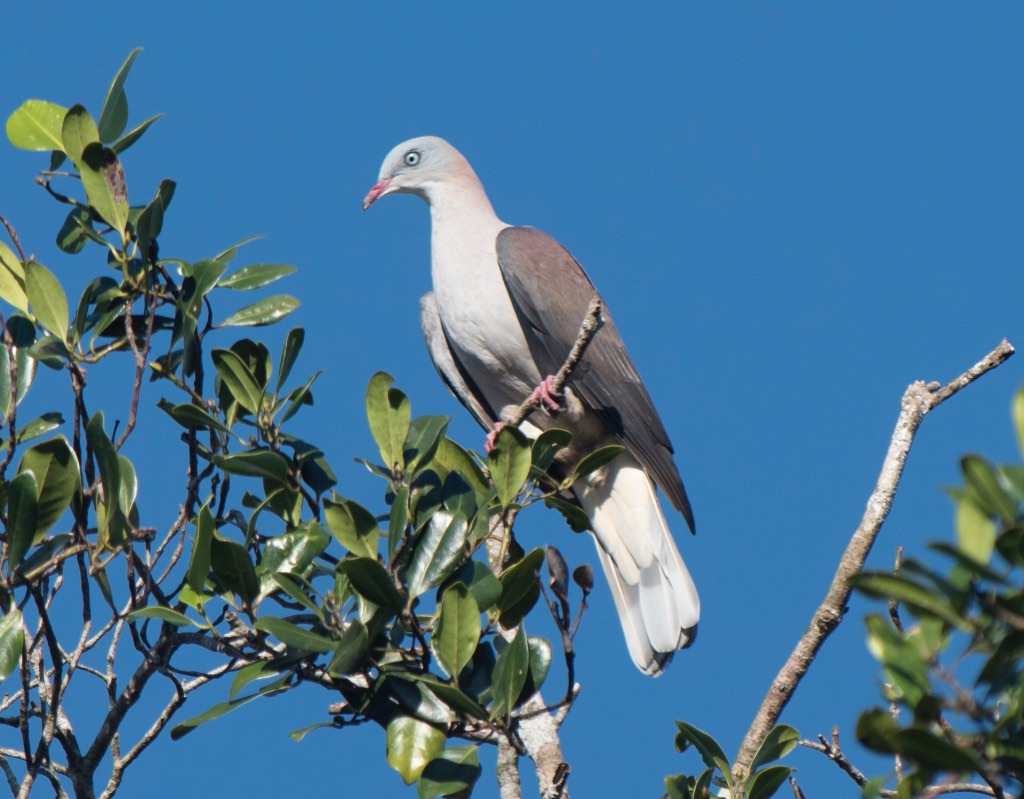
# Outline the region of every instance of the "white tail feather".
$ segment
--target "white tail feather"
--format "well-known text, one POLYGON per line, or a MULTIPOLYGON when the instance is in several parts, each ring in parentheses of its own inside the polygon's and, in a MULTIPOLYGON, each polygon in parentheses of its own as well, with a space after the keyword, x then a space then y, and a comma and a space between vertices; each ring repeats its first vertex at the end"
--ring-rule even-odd
POLYGON ((656 676, 662 672, 676 650, 690 644, 695 636, 700 607, 697 591, 662 514, 653 483, 633 457, 627 452, 618 456, 612 463, 581 481, 574 490, 590 521, 603 569, 612 592, 629 651, 637 667, 646 673, 656 676))

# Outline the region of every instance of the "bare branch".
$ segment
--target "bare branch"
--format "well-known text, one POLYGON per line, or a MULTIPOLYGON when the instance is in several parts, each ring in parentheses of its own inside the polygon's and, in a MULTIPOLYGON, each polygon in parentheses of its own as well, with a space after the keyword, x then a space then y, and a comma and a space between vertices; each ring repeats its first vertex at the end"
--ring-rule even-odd
POLYGON ((914 436, 925 415, 960 390, 1013 355, 1014 348, 1005 340, 971 368, 943 387, 918 381, 908 387, 902 399, 901 410, 876 486, 869 499, 864 516, 847 546, 826 596, 787 661, 773 681, 742 743, 734 764, 734 774, 743 779, 757 750, 767 734, 775 724, 818 651, 842 619, 851 590, 847 579, 860 571, 890 510, 914 436))

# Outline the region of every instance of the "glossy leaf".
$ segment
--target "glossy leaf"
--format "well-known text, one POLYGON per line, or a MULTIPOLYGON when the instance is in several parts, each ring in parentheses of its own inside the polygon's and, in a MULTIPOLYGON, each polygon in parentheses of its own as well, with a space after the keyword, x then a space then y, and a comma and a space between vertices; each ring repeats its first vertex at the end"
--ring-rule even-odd
POLYGON ((318 634, 302 628, 284 619, 271 616, 262 616, 255 623, 255 629, 272 635, 290 648, 305 652, 316 652, 320 653, 333 652, 338 644, 336 640, 318 634))
POLYGON ((67 109, 56 104, 40 100, 27 100, 12 113, 6 122, 6 131, 8 138, 13 145, 21 149, 33 151, 46 151, 51 150, 62 151, 63 147, 61 136, 62 125, 67 109))
POLYGON ((885 573, 866 572, 849 578, 849 583, 855 588, 871 596, 886 599, 894 599, 917 611, 935 616, 958 628, 966 631, 970 628, 964 620, 949 603, 931 591, 904 577, 885 573))
POLYGON ((347 550, 358 556, 372 558, 376 557, 380 532, 374 515, 354 501, 346 500, 339 502, 324 500, 324 518, 328 529, 347 550))
POLYGON ((232 432, 225 424, 204 409, 194 404, 188 403, 178 405, 167 408, 168 413, 174 420, 187 429, 210 430, 215 430, 226 433, 232 432))
POLYGON ((0 621, 0 681, 4 680, 18 667, 22 655, 24 640, 24 630, 22 613, 17 607, 13 607, 0 621))
POLYGON ((128 115, 128 102, 123 87, 128 74, 135 59, 142 50, 136 47, 128 56, 116 74, 110 86, 101 111, 99 122, 100 136, 104 142, 111 142, 123 133, 127 123, 128 115))
POLYGON ((257 693, 248 696, 215 705, 203 713, 173 727, 170 734, 171 740, 178 740, 203 724, 215 720, 263 695, 264 694, 257 693))
POLYGON ((86 208, 76 207, 68 214, 56 238, 57 245, 61 251, 70 254, 77 254, 83 250, 89 241, 102 240, 92 227, 91 216, 86 208))
POLYGON ((412 555, 405 575, 410 601, 439 584, 451 574, 468 554, 467 546, 468 524, 463 517, 438 512, 430 520, 412 555))
POLYGON ((747 799, 768 799, 776 794, 780 787, 785 784, 794 769, 783 765, 770 766, 755 773, 747 783, 746 795, 747 799))
MULTIPOLYGON (((54 430, 64 423, 63 417, 58 412, 49 412, 38 417, 18 429, 16 436, 16 441, 20 445, 45 435, 54 430)), ((5 438, 0 444, 0 451, 8 446, 10 440, 5 438)))
POLYGON ((215 533, 211 541, 210 552, 211 566, 214 572, 227 588, 235 593, 247 604, 251 603, 259 594, 260 585, 251 559, 247 549, 238 543, 224 538, 215 533))
POLYGON ((258 382, 252 371, 242 358, 234 351, 226 349, 214 349, 211 353, 211 357, 220 378, 238 404, 254 415, 258 414, 262 405, 263 387, 258 382))
MULTIPOLYGON (((18 313, 8 318, 7 327, 15 343, 14 354, 17 373, 17 384, 14 400, 19 405, 32 385, 36 374, 37 362, 27 354, 26 348, 34 341, 35 329, 30 321, 18 313)), ((0 343, 0 423, 6 422, 10 411, 11 401, 10 349, 0 343)))
POLYGON ((544 431, 535 439, 532 445, 532 466, 545 473, 550 466, 558 452, 570 443, 572 436, 567 430, 553 428, 544 431))
POLYGON ((404 447, 404 460, 409 471, 414 471, 431 460, 447 428, 449 421, 449 417, 441 416, 422 416, 415 419, 410 423, 404 447))
POLYGON ((164 215, 170 203, 176 189, 176 182, 165 178, 160 183, 153 200, 142 210, 135 224, 135 228, 139 252, 145 261, 151 257, 150 249, 152 244, 158 237, 162 231, 164 215))
POLYGON ((488 464, 499 501, 503 508, 507 508, 515 499, 529 475, 532 455, 529 442, 520 431, 507 425, 496 436, 494 445, 488 456, 488 464))
POLYGON ((391 388, 394 378, 383 372, 378 372, 372 376, 367 388, 366 397, 366 411, 370 429, 385 465, 389 469, 404 469, 405 464, 404 455, 405 442, 410 428, 411 407, 407 396, 397 389, 391 388))
POLYGON ((79 171, 90 206, 116 231, 123 232, 126 228, 129 212, 127 194, 123 169, 115 152, 97 142, 86 146, 82 153, 79 171))
POLYGON ((36 261, 29 261, 26 265, 26 292, 32 312, 43 327, 61 339, 66 339, 69 319, 68 303, 61 284, 54 274, 36 261))
POLYGON ((800 737, 798 731, 790 726, 781 724, 773 727, 765 737, 752 760, 749 769, 751 773, 764 765, 780 759, 791 752, 797 746, 800 737))
POLYGON ((433 725, 410 716, 401 715, 395 717, 388 723, 386 736, 387 746, 387 761, 399 773, 406 784, 410 785, 418 780, 427 764, 442 752, 446 738, 445 733, 433 725))
POLYGON ((274 573, 304 575, 314 561, 326 548, 329 542, 329 536, 317 522, 309 521, 294 529, 271 538, 264 546, 259 570, 274 573))
POLYGON ((360 621, 356 620, 348 625, 336 647, 332 659, 327 668, 328 673, 334 676, 342 677, 354 672, 363 660, 369 648, 369 638, 367 629, 360 621))
POLYGON ((443 592, 438 614, 438 626, 431 640, 431 647, 440 666, 450 678, 456 679, 466 665, 470 662, 478 644, 481 630, 480 617, 480 608, 466 586, 461 583, 455 583, 443 592))
POLYGON ((19 473, 11 480, 7 487, 7 561, 8 571, 12 572, 20 566, 26 553, 32 545, 37 525, 37 499, 38 489, 35 476, 31 471, 19 473))
POLYGON ((146 606, 148 607, 139 608, 128 613, 126 617, 129 621, 133 621, 141 619, 156 619, 170 624, 177 627, 195 625, 195 623, 185 615, 168 607, 160 606, 146 606))
POLYGON ((501 595, 502 587, 501 582, 486 565, 475 560, 469 560, 454 574, 454 578, 464 583, 482 611, 490 611, 496 604, 501 595))
POLYGON ((77 458, 67 441, 61 435, 34 446, 25 453, 18 468, 18 472, 32 472, 36 478, 38 489, 35 539, 39 540, 54 525, 67 509, 79 485, 79 466, 77 458))
POLYGON ((111 149, 116 153, 120 154, 137 142, 153 123, 163 116, 163 114, 156 114, 138 125, 127 133, 122 136, 111 145, 111 149))
POLYGON ((451 709, 421 681, 409 678, 403 673, 391 673, 384 676, 383 688, 405 711, 419 719, 433 724, 446 725, 454 721, 454 715, 451 709))
POLYGON ((230 316, 218 325, 218 327, 241 326, 263 326, 275 323, 286 317, 300 305, 300 301, 288 295, 275 295, 245 307, 230 316))
POLYGON ((77 168, 81 168, 82 156, 87 146, 98 143, 100 139, 97 125, 87 110, 81 104, 75 104, 67 111, 62 124, 61 135, 63 150, 77 168))
POLYGON ((207 592, 205 588, 211 565, 211 546, 216 529, 214 519, 207 503, 202 506, 196 520, 196 530, 186 580, 187 585, 199 596, 203 596, 207 592))
POLYGON ((120 507, 121 485, 121 468, 116 449, 104 430, 104 417, 102 411, 98 411, 89 421, 86 427, 87 438, 98 464, 103 490, 104 519, 101 528, 101 544, 111 548, 121 547, 125 539, 124 521, 122 512, 127 510, 120 507))
POLYGON ((490 491, 487 480, 480 468, 470 455, 460 446, 446 437, 442 437, 435 452, 430 466, 438 471, 443 478, 452 472, 457 472, 469 481, 473 488, 480 497, 486 497, 490 491))
POLYGON ((498 606, 502 626, 506 629, 514 628, 531 609, 539 596, 539 576, 541 565, 544 560, 544 548, 534 548, 519 561, 507 569, 500 577, 502 591, 498 606))
POLYGON ((339 563, 338 567, 349 579, 353 588, 370 602, 394 612, 399 610, 405 605, 402 597, 387 571, 376 559, 367 557, 347 557, 339 563))
POLYGON ((541 690, 550 670, 553 652, 549 641, 541 637, 532 636, 528 638, 529 660, 529 667, 527 677, 521 697, 524 700, 541 690))
POLYGON ((395 551, 405 536, 409 522, 409 488, 404 485, 398 489, 393 498, 391 512, 389 516, 388 542, 388 563, 392 562, 395 551))
POLYGON ((220 282, 221 287, 242 291, 258 289, 295 272, 296 268, 290 265, 282 264, 254 264, 239 269, 220 282))
POLYGON ((418 782, 417 791, 418 799, 433 799, 437 797, 463 795, 467 796, 479 778, 482 772, 476 745, 462 745, 447 748, 429 762, 424 769, 418 782))
POLYGON ((622 452, 626 449, 621 445, 616 444, 603 447, 588 454, 579 462, 575 468, 572 480, 574 482, 598 470, 610 462, 622 452))
POLYGON ((293 328, 288 332, 283 345, 277 377, 275 392, 279 392, 289 377, 293 366, 302 348, 304 341, 304 330, 300 328, 293 328))
POLYGON ((213 461, 216 466, 231 474, 265 478, 285 486, 291 485, 289 478, 289 466, 287 461, 281 454, 268 450, 249 450, 244 452, 223 456, 214 456, 213 461))
POLYGON ((24 267, 16 255, 4 244, 0 241, 0 298, 19 310, 28 313, 29 305, 25 287, 25 271, 24 267))
POLYGON ((732 785, 731 765, 722 748, 711 735, 683 721, 676 721, 678 731, 675 741, 677 751, 682 752, 692 745, 697 750, 706 766, 718 769, 726 780, 728 784, 732 785))
POLYGON ((492 684, 492 692, 493 704, 491 710, 491 717, 496 719, 505 716, 513 710, 526 682, 529 665, 529 651, 527 637, 524 628, 520 625, 514 638, 499 655, 493 671, 492 684))

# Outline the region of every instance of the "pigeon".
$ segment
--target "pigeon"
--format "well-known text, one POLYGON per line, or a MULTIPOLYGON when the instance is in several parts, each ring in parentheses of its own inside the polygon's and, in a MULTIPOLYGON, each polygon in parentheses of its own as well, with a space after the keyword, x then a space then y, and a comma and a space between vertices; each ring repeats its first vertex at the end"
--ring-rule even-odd
POLYGON ((421 322, 431 357, 444 382, 483 427, 492 431, 529 396, 540 408, 519 429, 532 438, 551 426, 567 429, 573 438, 555 462, 567 469, 596 447, 623 444, 624 452, 571 486, 572 498, 585 511, 633 661, 644 674, 660 676, 677 649, 688 647, 695 639, 700 610, 698 594, 662 512, 654 485, 658 486, 694 531, 693 516, 668 436, 602 298, 602 324, 559 397, 553 394, 551 381, 572 348, 591 301, 601 297, 578 262, 556 240, 536 228, 512 226, 499 219, 477 175, 461 153, 441 137, 424 136, 399 144, 385 157, 377 180, 363 200, 364 211, 384 195, 400 193, 421 196, 431 211, 432 290, 421 299, 421 322))

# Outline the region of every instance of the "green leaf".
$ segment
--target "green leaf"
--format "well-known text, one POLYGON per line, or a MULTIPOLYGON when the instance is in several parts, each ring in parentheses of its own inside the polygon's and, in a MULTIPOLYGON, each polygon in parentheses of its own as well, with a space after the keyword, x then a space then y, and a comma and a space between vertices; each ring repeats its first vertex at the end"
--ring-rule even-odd
POLYGON ((495 665, 492 678, 492 691, 493 703, 490 716, 495 719, 505 716, 514 709, 525 684, 529 665, 529 649, 525 629, 520 625, 514 638, 500 654, 495 665))
MULTIPOLYGON (((64 423, 63 417, 58 412, 49 412, 31 421, 20 428, 16 435, 17 444, 21 445, 51 432, 64 423)), ((8 446, 9 440, 5 439, 0 445, 0 451, 8 446)))
POLYGON ((794 769, 784 766, 777 765, 768 767, 754 774, 747 782, 746 799, 768 799, 776 794, 780 787, 786 783, 794 769))
POLYGON ((39 541, 67 509, 79 486, 80 477, 78 460, 70 446, 62 435, 32 447, 26 452, 18 468, 18 472, 32 472, 36 478, 38 489, 35 539, 39 541))
POLYGON ((163 116, 163 114, 157 114, 147 119, 117 140, 111 145, 111 149, 116 153, 120 154, 133 145, 146 131, 153 123, 163 116))
POLYGON ((561 497, 557 496, 549 496, 544 499, 545 506, 555 509, 560 512, 572 530, 577 533, 584 532, 590 528, 590 521, 585 512, 580 506, 561 497))
POLYGON ((375 558, 377 554, 378 542, 380 532, 374 515, 354 501, 346 500, 335 502, 324 499, 324 517, 327 527, 334 536, 347 550, 360 557, 375 558))
POLYGON ((292 530, 271 538, 264 547, 260 570, 277 574, 286 574, 305 575, 313 562, 326 548, 329 542, 329 537, 322 527, 314 521, 308 521, 292 530))
POLYGON ((575 468, 571 482, 575 482, 583 477, 592 473, 604 466, 626 449, 621 445, 616 444, 606 446, 592 452, 582 458, 575 468))
POLYGON ((217 327, 240 326, 263 326, 275 323, 286 317, 300 305, 300 301, 290 295, 275 295, 258 302, 244 307, 220 323, 217 327))
POLYGON ((275 391, 276 394, 285 383, 302 348, 304 341, 304 328, 292 328, 287 335, 282 350, 275 391))
POLYGON ((271 634, 290 648, 306 652, 315 652, 320 653, 333 652, 338 645, 337 641, 304 629, 284 619, 271 616, 262 616, 255 622, 255 628, 263 632, 271 634))
POLYGON ((83 105, 76 104, 67 111, 62 124, 61 137, 64 151, 76 167, 80 169, 84 150, 88 145, 99 143, 99 133, 96 123, 83 105))
POLYGON ((457 472, 468 480, 479 497, 485 498, 491 493, 486 479, 480 468, 466 450, 448 438, 444 436, 440 441, 437 449, 431 462, 431 466, 443 477, 453 472, 457 472))
POLYGON ((406 533, 409 522, 409 490, 407 486, 403 485, 395 492, 389 517, 389 524, 387 545, 387 563, 393 563, 394 554, 406 533))
POLYGON ((181 627, 191 625, 200 626, 183 614, 170 608, 162 606, 148 606, 131 611, 127 614, 126 618, 130 621, 141 619, 158 619, 177 627, 181 627))
POLYGON ((956 537, 960 548, 971 557, 983 563, 988 563, 995 545, 996 533, 996 525, 990 516, 980 509, 968 495, 957 503, 955 522, 956 537))
POLYGON ((62 287, 55 275, 36 261, 29 261, 26 267, 26 293, 33 313, 44 328, 63 340, 67 337, 69 314, 67 299, 62 287))
POLYGON ((256 680, 264 680, 279 676, 279 666, 273 661, 260 660, 249 664, 238 671, 229 690, 229 699, 233 700, 242 689, 256 680))
POLYGON ((216 368, 221 380, 238 404, 253 415, 258 415, 261 407, 264 389, 258 382, 252 371, 242 358, 234 351, 226 349, 214 349, 211 353, 211 358, 216 368))
POLYGON ((1012 404, 1012 416, 1017 438, 1019 450, 1024 457, 1024 386, 1015 394, 1012 404))
POLYGON ((173 197, 176 187, 176 182, 164 178, 160 183, 154 198, 143 210, 136 221, 135 228, 139 253, 145 262, 151 257, 150 249, 152 242, 156 240, 162 231, 164 215, 173 197))
POLYGON ((454 574, 454 578, 466 585, 482 611, 489 612, 496 604, 501 595, 502 587, 501 583, 486 565, 475 560, 471 560, 466 563, 454 574))
POLYGON ((128 56, 116 74, 110 86, 101 111, 99 123, 100 136, 104 142, 109 142, 118 138, 126 127, 128 115, 128 103, 123 87, 132 65, 142 48, 135 48, 128 56))
POLYGON ((213 457, 213 461, 216 466, 231 474, 258 477, 271 480, 285 486, 290 486, 289 475, 289 464, 285 457, 278 453, 270 450, 250 450, 243 452, 224 456, 218 455, 213 457))
POLYGON ((969 632, 970 626, 950 604, 926 588, 904 577, 887 573, 866 572, 849 578, 849 584, 856 589, 876 598, 897 600, 916 611, 937 617, 959 629, 969 632))
MULTIPOLYGON (((464 719, 486 721, 489 717, 487 711, 476 701, 469 696, 458 687, 450 683, 442 681, 432 673, 410 675, 417 681, 424 685, 446 705, 464 719)), ((483 645, 487 647, 486 651, 493 652, 488 645, 483 645)), ((491 666, 493 669, 493 653, 491 659, 491 666)), ((488 674, 488 691, 489 689, 489 678, 488 674)))
MULTIPOLYGON (((34 325, 19 313, 11 316, 7 321, 7 327, 15 343, 13 350, 17 374, 17 384, 14 400, 19 405, 34 381, 38 362, 29 356, 24 345, 30 345, 34 340, 35 332, 34 325)), ((0 343, 0 425, 8 420, 12 398, 11 393, 10 357, 11 351, 0 343)))
POLYGON ((327 669, 328 673, 337 677, 344 677, 354 672, 362 662, 369 648, 369 638, 367 628, 360 621, 356 620, 348 625, 341 637, 340 641, 334 651, 334 655, 327 669))
POLYGON ((415 419, 410 423, 403 451, 407 470, 411 472, 431 461, 450 420, 447 416, 423 416, 415 419))
POLYGON ((446 725, 454 720, 454 715, 448 706, 420 680, 408 679, 406 674, 392 672, 384 677, 384 691, 396 700, 401 707, 415 717, 432 724, 446 725))
POLYGON ((239 544, 224 538, 215 532, 210 546, 211 566, 214 572, 227 588, 237 594, 246 604, 250 604, 259 594, 260 587, 251 558, 247 549, 239 544))
POLYGON ((557 453, 571 442, 572 436, 567 430, 553 428, 544 431, 535 439, 532 445, 532 460, 533 466, 542 472, 546 472, 557 453))
POLYGON ((506 509, 515 499, 529 475, 532 455, 529 441, 518 429, 506 425, 496 436, 494 445, 488 456, 488 464, 500 504, 506 509))
POLYGON ((170 416, 179 424, 187 429, 201 429, 215 430, 226 433, 230 433, 231 429, 218 419, 204 409, 192 403, 185 403, 167 408, 166 409, 170 416))
POLYGON ((18 667, 22 655, 24 640, 24 630, 22 612, 14 606, 0 621, 0 681, 4 680, 18 667))
POLYGON ((1013 523, 1017 510, 1016 503, 1007 493, 1001 484, 995 470, 985 459, 978 456, 970 455, 961 458, 961 467, 967 484, 969 496, 982 511, 990 515, 999 517, 1006 523, 1013 523))
POLYGON ((532 636, 528 639, 529 657, 529 668, 527 678, 522 696, 526 698, 531 696, 540 690, 549 672, 552 659, 552 648, 550 643, 546 638, 532 636))
POLYGON ((74 254, 81 252, 89 241, 103 241, 93 228, 89 211, 83 207, 76 207, 70 211, 56 237, 57 246, 64 252, 74 254))
POLYGON ((431 799, 458 795, 467 796, 479 778, 482 772, 476 745, 462 745, 447 748, 429 762, 423 770, 417 786, 418 799, 431 799))
POLYGON ((387 761, 399 773, 406 784, 410 785, 418 780, 427 764, 443 751, 446 736, 444 732, 431 724, 409 716, 400 715, 392 719, 387 726, 387 761))
POLYGON ((386 570, 375 558, 363 557, 348 557, 338 563, 338 568, 348 577, 353 588, 364 598, 377 605, 393 612, 401 610, 404 604, 403 598, 386 570))
POLYGON ((6 132, 9 140, 16 148, 33 151, 63 150, 61 131, 63 122, 67 109, 56 104, 40 100, 27 100, 12 113, 6 124, 6 132))
POLYGON ((502 592, 498 602, 499 618, 502 626, 506 629, 511 629, 518 625, 536 602, 539 596, 539 579, 540 567, 544 560, 544 548, 534 548, 519 561, 507 569, 500 577, 502 592))
POLYGON ((470 662, 478 644, 481 630, 480 617, 480 608, 466 586, 461 583, 455 583, 443 592, 438 614, 439 618, 437 628, 431 639, 431 647, 440 666, 448 676, 456 680, 464 667, 470 662))
POLYGON ((961 771, 970 773, 985 769, 983 764, 975 760, 969 749, 962 749, 944 738, 925 729, 907 728, 896 732, 893 737, 896 751, 905 757, 911 759, 925 768, 946 771, 961 771))
POLYGON ((378 372, 371 377, 366 394, 366 409, 369 426, 374 439, 377 444, 386 467, 392 471, 405 469, 404 446, 410 429, 411 407, 407 396, 397 389, 390 388, 394 378, 383 372, 378 372))
POLYGON ((24 313, 28 313, 29 309, 28 298, 25 289, 25 269, 18 257, 4 244, 0 241, 0 298, 24 313))
POLYGON ((220 286, 240 291, 247 291, 257 289, 265 286, 295 272, 296 268, 292 265, 282 264, 254 264, 239 269, 221 281, 220 286))
POLYGON ((22 472, 14 477, 7 486, 7 550, 8 572, 11 573, 21 565, 24 556, 32 544, 35 534, 37 522, 37 499, 38 489, 35 475, 31 472, 22 472))
POLYGON ((172 740, 178 740, 201 725, 219 718, 265 694, 257 693, 239 699, 217 704, 205 712, 175 726, 171 731, 170 735, 172 740))
POLYGON ((730 789, 732 785, 731 765, 722 748, 711 735, 683 721, 676 721, 678 731, 675 741, 676 750, 683 753, 691 744, 697 750, 706 766, 710 768, 718 768, 730 789))
POLYGON ((97 142, 87 145, 82 153, 79 171, 89 204, 110 227, 123 235, 127 224, 129 209, 123 168, 115 152, 97 142))
POLYGON ((443 581, 458 567, 467 555, 468 522, 463 518, 438 511, 430 520, 411 557, 405 576, 410 602, 414 599, 443 581))
POLYGON ((186 579, 186 583, 197 595, 202 596, 207 592, 205 586, 209 574, 211 563, 211 546, 216 529, 214 519, 209 507, 209 502, 201 507, 195 523, 196 531, 186 579))
POLYGON ((781 724, 773 727, 765 737, 751 762, 749 771, 754 772, 761 766, 782 758, 794 749, 797 745, 800 737, 798 731, 790 726, 781 724))
POLYGON ((100 538, 103 546, 113 548, 121 546, 125 540, 125 529, 123 513, 129 509, 120 508, 121 484, 121 467, 115 447, 105 432, 103 411, 98 411, 89 421, 86 427, 87 440, 92 449, 98 465, 103 489, 103 504, 104 512, 100 538))

